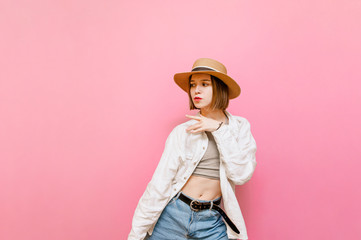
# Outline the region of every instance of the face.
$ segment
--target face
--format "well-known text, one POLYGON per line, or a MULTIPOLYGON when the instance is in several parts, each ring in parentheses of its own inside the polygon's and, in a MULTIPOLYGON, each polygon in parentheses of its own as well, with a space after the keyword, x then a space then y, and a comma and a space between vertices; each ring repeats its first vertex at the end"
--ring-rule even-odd
POLYGON ((196 108, 200 109, 204 109, 209 108, 212 100, 213 89, 212 88, 211 76, 208 74, 196 73, 198 74, 194 74, 191 76, 190 85, 190 92, 192 100, 196 108))

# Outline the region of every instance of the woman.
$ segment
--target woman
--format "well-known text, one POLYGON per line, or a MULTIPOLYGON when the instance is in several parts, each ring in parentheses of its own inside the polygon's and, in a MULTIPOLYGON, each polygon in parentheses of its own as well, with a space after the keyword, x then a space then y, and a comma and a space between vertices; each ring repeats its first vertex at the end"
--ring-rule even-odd
POLYGON ((216 60, 206 58, 202 58, 195 61, 191 72, 175 74, 174 79, 178 86, 188 93, 189 97, 190 109, 200 109, 199 113, 195 116, 186 115, 190 120, 175 127, 167 138, 164 151, 155 172, 144 193, 140 199, 133 218, 132 228, 127 240, 170 240, 193 239, 216 240, 241 239, 248 239, 244 220, 235 195, 235 185, 241 185, 250 180, 256 166, 255 154, 256 150, 256 144, 250 130, 250 123, 244 118, 231 115, 226 109, 230 100, 240 95, 241 90, 237 83, 228 75, 225 66, 216 60))

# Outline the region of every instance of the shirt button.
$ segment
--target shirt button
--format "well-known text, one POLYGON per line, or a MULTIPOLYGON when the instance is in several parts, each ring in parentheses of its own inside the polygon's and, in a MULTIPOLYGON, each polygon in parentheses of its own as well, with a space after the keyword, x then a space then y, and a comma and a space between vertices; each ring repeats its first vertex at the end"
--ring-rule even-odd
POLYGON ((196 162, 194 162, 193 165, 196 165, 196 162))
POLYGON ((206 147, 203 147, 203 151, 205 148, 206 147))
POLYGON ((174 188, 174 191, 176 191, 176 188, 174 188))
POLYGON ((186 179, 186 177, 183 178, 186 179))

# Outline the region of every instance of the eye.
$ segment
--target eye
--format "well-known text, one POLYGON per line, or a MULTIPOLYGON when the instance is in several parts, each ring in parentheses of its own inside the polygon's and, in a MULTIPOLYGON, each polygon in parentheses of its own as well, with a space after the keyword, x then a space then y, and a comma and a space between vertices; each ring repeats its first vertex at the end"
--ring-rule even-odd
POLYGON ((196 84, 192 83, 191 82, 190 87, 194 87, 195 85, 196 84))
POLYGON ((201 84, 204 86, 208 86, 210 84, 206 83, 201 84))

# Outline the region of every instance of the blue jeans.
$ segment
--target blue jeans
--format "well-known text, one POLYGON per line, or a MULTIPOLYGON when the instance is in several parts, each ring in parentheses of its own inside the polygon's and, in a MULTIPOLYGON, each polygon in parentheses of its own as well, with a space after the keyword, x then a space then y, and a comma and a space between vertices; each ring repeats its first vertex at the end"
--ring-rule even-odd
MULTIPOLYGON (((160 216, 155 226, 151 236, 147 235, 144 240, 186 240, 229 240, 227 234, 227 229, 225 224, 222 219, 222 217, 219 212, 213 209, 209 210, 196 211, 192 211, 189 205, 177 198, 181 192, 179 192, 167 205, 160 216)), ((205 200, 199 200, 199 202, 210 202, 205 200)), ((195 198, 185 195, 193 200, 195 198)), ((215 201, 221 198, 221 197, 212 200, 215 201)))

